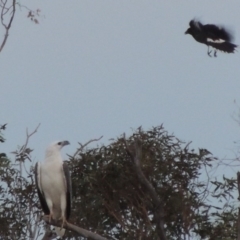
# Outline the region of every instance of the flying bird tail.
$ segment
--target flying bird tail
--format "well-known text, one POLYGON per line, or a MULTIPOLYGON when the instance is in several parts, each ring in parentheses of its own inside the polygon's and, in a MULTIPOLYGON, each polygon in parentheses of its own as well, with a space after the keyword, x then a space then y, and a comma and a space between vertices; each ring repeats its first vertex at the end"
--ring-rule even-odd
POLYGON ((229 53, 234 53, 235 49, 236 50, 237 47, 238 46, 232 43, 228 42, 219 43, 211 42, 212 43, 207 43, 211 46, 221 51, 223 51, 229 53))
POLYGON ((55 230, 56 234, 60 237, 64 237, 63 236, 65 233, 65 229, 64 228, 56 227, 55 226, 55 230))

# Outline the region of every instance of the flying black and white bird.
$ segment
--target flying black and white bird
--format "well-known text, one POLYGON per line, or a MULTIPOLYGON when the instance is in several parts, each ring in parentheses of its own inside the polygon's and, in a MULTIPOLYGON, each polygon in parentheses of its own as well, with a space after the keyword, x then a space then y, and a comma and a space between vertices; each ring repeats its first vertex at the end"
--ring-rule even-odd
POLYGON ((209 47, 214 47, 214 55, 216 58, 217 54, 217 50, 218 50, 229 53, 234 53, 235 49, 238 46, 232 43, 233 37, 230 32, 226 29, 222 27, 211 24, 208 24, 204 25, 200 22, 195 20, 191 20, 189 23, 190 27, 186 30, 185 34, 190 34, 195 40, 208 46, 208 52, 207 52, 210 57, 211 55, 211 50, 210 52, 209 47))
MULTIPOLYGON (((45 215, 49 216, 50 223, 52 218, 57 221, 60 220, 62 221, 62 226, 69 219, 71 210, 71 195, 72 197, 71 180, 70 175, 67 163, 63 162, 60 151, 64 146, 70 144, 68 141, 61 141, 53 143, 47 147, 45 156, 45 160, 41 162, 37 162, 35 166, 35 178, 37 189, 38 194, 42 209, 45 215)), ((65 229, 56 227, 55 230, 57 234, 61 237, 65 234, 65 229)))

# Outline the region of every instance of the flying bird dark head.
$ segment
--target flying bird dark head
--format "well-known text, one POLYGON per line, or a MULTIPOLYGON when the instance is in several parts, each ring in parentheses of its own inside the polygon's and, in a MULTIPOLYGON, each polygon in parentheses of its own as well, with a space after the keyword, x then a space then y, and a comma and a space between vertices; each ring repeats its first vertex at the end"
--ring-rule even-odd
POLYGON ((196 41, 200 43, 205 44, 208 46, 208 55, 210 56, 211 51, 209 51, 209 47, 215 48, 214 53, 215 58, 216 54, 217 50, 218 50, 229 53, 234 53, 235 49, 238 46, 232 43, 233 37, 230 31, 223 27, 212 24, 208 24, 204 25, 200 22, 194 19, 189 22, 190 29, 189 27, 186 31, 185 34, 190 34, 196 41))
POLYGON ((193 29, 189 28, 185 31, 185 34, 191 34, 192 36, 192 30, 193 29))

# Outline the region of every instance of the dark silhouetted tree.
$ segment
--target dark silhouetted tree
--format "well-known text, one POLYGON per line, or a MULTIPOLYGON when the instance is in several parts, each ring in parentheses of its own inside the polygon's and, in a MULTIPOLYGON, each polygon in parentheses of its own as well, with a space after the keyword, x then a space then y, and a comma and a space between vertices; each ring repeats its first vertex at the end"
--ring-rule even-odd
MULTIPOLYGON (((89 239, 136 239, 148 240, 157 239, 211 239, 228 240, 237 238, 237 222, 238 212, 231 200, 237 189, 236 178, 230 179, 224 177, 220 180, 215 177, 212 169, 218 166, 219 162, 207 149, 192 150, 189 143, 184 143, 166 131, 161 125, 146 131, 139 128, 130 137, 121 136, 108 144, 90 148, 88 144, 80 145, 76 152, 69 157, 68 163, 71 171, 73 192, 72 214, 70 220, 71 225, 65 227, 73 231, 66 231, 65 239, 86 239, 78 236, 89 236, 89 239), (84 235, 84 229, 100 235, 84 235)), ((9 236, 13 239, 23 239, 27 236, 31 239, 50 239, 55 235, 48 229, 44 236, 44 227, 48 219, 40 220, 41 209, 37 198, 33 180, 33 172, 31 167, 29 171, 26 162, 31 160, 31 151, 26 144, 15 152, 15 162, 6 161, 7 167, 1 167, 1 193, 2 204, 1 216, 5 227, 0 229, 0 237, 9 236), (20 165, 26 168, 27 175, 22 173, 20 165)))

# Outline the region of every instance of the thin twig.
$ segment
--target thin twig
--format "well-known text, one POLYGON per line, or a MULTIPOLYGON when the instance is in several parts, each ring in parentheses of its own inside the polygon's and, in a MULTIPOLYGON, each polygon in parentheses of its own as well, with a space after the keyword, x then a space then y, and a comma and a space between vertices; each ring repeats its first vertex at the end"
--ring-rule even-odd
POLYGON ((4 11, 6 8, 6 4, 7 0, 6 0, 2 7, 1 16, 1 22, 5 29, 5 33, 2 43, 0 47, 0 52, 1 52, 5 45, 9 35, 9 31, 11 27, 12 22, 14 18, 16 10, 16 0, 14 0, 12 1, 12 5, 11 7, 13 8, 10 19, 8 24, 6 25, 4 22, 3 16, 5 15, 4 11))
POLYGON ((92 139, 90 140, 86 143, 82 145, 81 143, 77 143, 80 145, 80 148, 77 149, 77 150, 72 157, 73 158, 75 158, 87 145, 95 141, 99 141, 103 136, 100 137, 96 139, 92 139))
POLYGON ((29 134, 28 131, 28 127, 26 130, 26 141, 24 145, 23 145, 21 149, 21 153, 24 153, 28 144, 28 142, 31 136, 36 133, 39 127, 40 127, 40 122, 33 132, 29 134))

